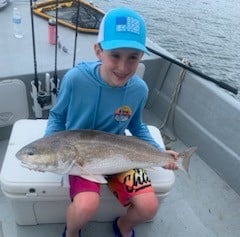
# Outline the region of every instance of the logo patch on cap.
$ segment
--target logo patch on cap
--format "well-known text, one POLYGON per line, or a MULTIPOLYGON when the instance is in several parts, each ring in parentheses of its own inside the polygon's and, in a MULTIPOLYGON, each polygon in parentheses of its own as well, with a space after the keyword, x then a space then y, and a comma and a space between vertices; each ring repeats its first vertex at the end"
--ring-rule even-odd
POLYGON ((116 20, 116 31, 119 32, 129 32, 137 34, 140 34, 140 23, 138 19, 131 17, 117 17, 116 20))

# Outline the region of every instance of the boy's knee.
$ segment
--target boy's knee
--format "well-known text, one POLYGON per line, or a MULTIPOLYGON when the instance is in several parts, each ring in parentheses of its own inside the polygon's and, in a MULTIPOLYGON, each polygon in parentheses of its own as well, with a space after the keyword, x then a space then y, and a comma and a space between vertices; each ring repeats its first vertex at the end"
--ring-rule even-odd
POLYGON ((153 218, 156 214, 158 210, 159 206, 159 203, 157 198, 154 193, 154 195, 147 195, 145 194, 137 196, 136 200, 133 200, 132 204, 134 205, 132 207, 136 209, 139 215, 142 216, 143 219, 149 220, 153 218))
POLYGON ((83 213, 91 213, 96 212, 99 206, 100 202, 100 198, 98 194, 93 192, 88 192, 90 193, 81 193, 80 195, 76 195, 72 203, 72 207, 74 208, 76 212, 83 213))
POLYGON ((143 207, 141 211, 142 215, 144 215, 147 220, 149 220, 153 218, 156 214, 158 210, 159 204, 157 200, 153 200, 152 202, 147 203, 147 206, 145 202, 145 206, 144 204, 143 207))

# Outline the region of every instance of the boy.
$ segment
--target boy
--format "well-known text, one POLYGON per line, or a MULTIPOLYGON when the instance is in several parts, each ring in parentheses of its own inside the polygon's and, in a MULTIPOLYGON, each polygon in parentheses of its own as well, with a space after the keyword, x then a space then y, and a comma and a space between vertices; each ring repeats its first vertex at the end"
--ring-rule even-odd
MULTIPOLYGON (((147 128, 142 121, 142 112, 146 102, 148 94, 148 89, 144 81, 135 74, 138 64, 142 58, 144 52, 149 53, 145 47, 146 33, 145 22, 139 14, 132 10, 127 8, 117 8, 108 12, 103 19, 100 26, 98 38, 98 42, 94 46, 94 50, 99 61, 95 62, 83 62, 67 72, 62 82, 58 98, 58 102, 50 112, 46 135, 62 130, 89 129, 101 130, 116 134, 123 134, 127 127, 133 135, 148 142, 157 147, 161 151, 165 151, 152 138, 147 128)), ((144 185, 135 192, 128 192, 130 187, 126 187, 122 181, 126 175, 133 174, 140 170, 132 170, 125 173, 109 176, 108 184, 110 189, 124 206, 128 206, 128 210, 126 215, 118 218, 113 222, 113 228, 115 236, 121 237, 131 237, 135 236, 133 228, 137 225, 145 222, 153 218, 157 211, 158 207, 158 201, 150 182, 144 185)), ((77 237, 81 236, 81 229, 93 216, 96 212, 99 205, 99 200, 100 184, 92 182, 77 176, 69 175, 70 190, 70 194, 72 201, 67 210, 66 218, 67 224, 62 237, 77 237)), ((170 163, 164 168, 173 169, 178 169, 174 163, 170 163)), ((166 151, 177 158, 178 153, 171 151, 166 151)), ((141 170, 142 174, 146 176, 145 172, 141 170)))

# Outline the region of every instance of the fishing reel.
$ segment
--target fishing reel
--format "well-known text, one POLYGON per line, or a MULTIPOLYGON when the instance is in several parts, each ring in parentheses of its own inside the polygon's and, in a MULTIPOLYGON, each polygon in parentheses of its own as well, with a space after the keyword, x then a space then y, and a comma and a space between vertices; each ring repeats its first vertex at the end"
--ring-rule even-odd
POLYGON ((37 98, 37 102, 38 102, 42 109, 46 106, 49 106, 47 105, 51 104, 51 95, 46 93, 47 92, 41 91, 39 91, 38 94, 37 98))
POLYGON ((31 82, 32 90, 31 94, 33 101, 33 106, 32 108, 34 112, 36 118, 42 118, 43 116, 43 111, 49 110, 55 105, 59 88, 60 80, 57 78, 50 78, 50 74, 46 72, 45 79, 45 87, 43 90, 41 81, 35 80, 31 82))

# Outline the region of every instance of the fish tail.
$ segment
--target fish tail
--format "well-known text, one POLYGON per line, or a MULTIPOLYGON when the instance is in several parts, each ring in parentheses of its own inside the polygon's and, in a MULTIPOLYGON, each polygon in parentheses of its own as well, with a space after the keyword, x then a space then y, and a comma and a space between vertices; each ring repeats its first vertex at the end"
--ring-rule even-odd
POLYGON ((197 147, 190 147, 190 148, 180 153, 179 152, 179 157, 180 157, 177 162, 178 167, 182 170, 188 174, 189 170, 189 165, 192 154, 197 150, 197 147))

